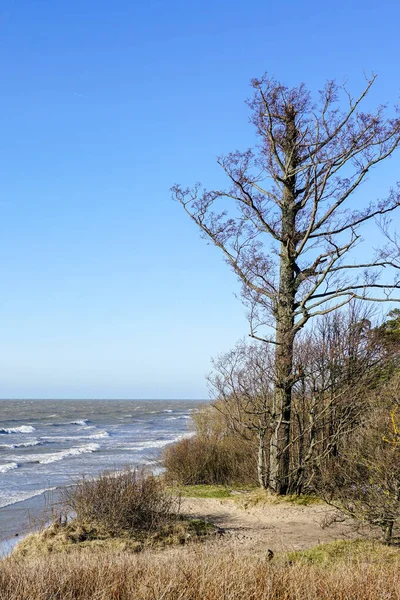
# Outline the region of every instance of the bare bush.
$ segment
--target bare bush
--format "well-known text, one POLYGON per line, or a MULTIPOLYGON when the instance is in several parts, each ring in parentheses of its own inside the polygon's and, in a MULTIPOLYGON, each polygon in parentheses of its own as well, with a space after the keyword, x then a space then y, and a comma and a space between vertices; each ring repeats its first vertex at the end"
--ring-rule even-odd
POLYGON ((111 535, 117 535, 122 532, 127 533, 136 530, 143 530, 150 531, 158 528, 179 512, 179 499, 168 494, 162 481, 158 478, 141 470, 127 468, 123 471, 109 472, 104 472, 96 479, 84 477, 74 486, 63 490, 63 501, 67 510, 75 513, 77 522, 94 524, 103 529, 111 535))
MULTIPOLYGON (((286 484, 290 492, 299 494, 306 490, 315 489, 316 475, 322 464, 338 455, 345 439, 363 423, 371 400, 393 371, 400 340, 396 331, 397 321, 392 319, 377 327, 373 326, 373 311, 365 305, 354 303, 345 309, 324 316, 314 322, 314 327, 303 331, 296 340, 294 356, 295 380, 292 391, 290 434, 288 442, 289 470, 286 484), (390 346, 387 341, 387 329, 390 334, 390 346)), ((269 488, 271 463, 270 442, 274 426, 276 407, 273 400, 274 364, 272 351, 264 344, 250 344, 240 341, 231 351, 220 355, 213 362, 214 368, 208 379, 212 394, 216 399, 209 414, 219 426, 237 437, 250 442, 249 449, 257 466, 259 486, 269 488)))
POLYGON ((254 460, 257 465, 257 476, 260 487, 267 488, 269 484, 269 472, 270 468, 269 453, 269 445, 271 434, 271 425, 274 419, 273 392, 274 370, 273 356, 268 346, 254 343, 249 345, 240 340, 232 351, 218 356, 213 362, 214 371, 207 377, 211 392, 217 399, 213 406, 225 419, 225 426, 245 441, 253 441, 254 451, 254 460))

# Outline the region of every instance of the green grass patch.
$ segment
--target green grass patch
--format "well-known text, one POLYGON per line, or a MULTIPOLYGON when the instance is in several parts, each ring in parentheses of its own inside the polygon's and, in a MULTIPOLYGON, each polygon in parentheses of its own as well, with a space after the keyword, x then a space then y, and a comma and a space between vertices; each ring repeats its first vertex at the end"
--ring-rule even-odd
POLYGON ((385 564, 400 560, 400 548, 386 545, 378 541, 372 540, 341 540, 333 542, 320 545, 308 550, 290 552, 281 554, 277 556, 277 561, 292 564, 311 564, 328 567, 333 567, 339 564, 372 564, 370 563, 385 564))
POLYGON ((170 487, 169 491, 174 494, 179 494, 183 497, 202 498, 214 498, 219 499, 228 498, 232 498, 236 499, 238 503, 246 505, 245 508, 265 503, 270 504, 280 504, 285 503, 304 506, 319 504, 323 501, 312 495, 298 495, 276 496, 272 494, 268 491, 260 488, 255 485, 238 485, 234 486, 214 485, 198 484, 196 485, 181 485, 174 487, 170 487))
POLYGON ((324 503, 321 499, 317 497, 312 495, 308 495, 304 494, 305 495, 291 495, 280 497, 273 497, 276 503, 283 502, 302 506, 306 506, 324 503))
POLYGON ((178 486, 175 488, 170 488, 173 493, 179 493, 182 497, 203 498, 227 498, 232 497, 232 489, 225 486, 219 485, 186 485, 184 486, 178 486))
POLYGON ((247 493, 239 494, 235 495, 237 503, 245 509, 257 506, 268 505, 287 504, 303 506, 308 506, 323 503, 320 499, 312 495, 296 495, 278 496, 273 494, 267 490, 259 488, 255 488, 247 493))

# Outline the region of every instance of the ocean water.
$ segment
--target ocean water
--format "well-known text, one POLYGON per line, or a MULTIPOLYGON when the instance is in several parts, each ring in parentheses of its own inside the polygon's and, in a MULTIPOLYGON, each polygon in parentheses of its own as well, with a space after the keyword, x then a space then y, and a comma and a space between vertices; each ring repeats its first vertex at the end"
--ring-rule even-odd
POLYGON ((105 470, 110 470, 128 465, 137 466, 146 465, 156 473, 159 468, 159 460, 162 449, 170 443, 191 435, 190 416, 203 401, 168 400, 0 400, 0 541, 25 533, 33 517, 38 517, 51 492, 65 485, 70 485, 83 474, 95 475, 105 470))

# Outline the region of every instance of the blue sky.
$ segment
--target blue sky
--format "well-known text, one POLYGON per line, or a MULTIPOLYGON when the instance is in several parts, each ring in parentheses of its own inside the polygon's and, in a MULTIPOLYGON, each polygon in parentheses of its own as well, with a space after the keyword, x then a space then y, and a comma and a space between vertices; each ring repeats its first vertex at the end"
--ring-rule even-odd
MULTIPOLYGON (((171 200, 169 189, 174 182, 189 184, 199 180, 210 186, 222 180, 214 159, 219 154, 251 145, 254 140, 244 99, 250 95, 249 80, 267 71, 289 86, 305 81, 312 90, 320 89, 327 78, 349 79, 351 90, 359 91, 363 83, 363 70, 380 75, 368 102, 397 101, 400 85, 397 42, 400 4, 390 1, 380 4, 375 1, 323 3, 314 1, 204 1, 200 2, 104 0, 0 0, 1 118, 0 177, 0 397, 206 398, 205 374, 210 370, 210 357, 227 350, 248 331, 244 308, 234 295, 239 286, 216 249, 206 244, 178 205, 171 200)), ((382 169, 368 191, 381 195, 399 170, 397 157, 382 169)))

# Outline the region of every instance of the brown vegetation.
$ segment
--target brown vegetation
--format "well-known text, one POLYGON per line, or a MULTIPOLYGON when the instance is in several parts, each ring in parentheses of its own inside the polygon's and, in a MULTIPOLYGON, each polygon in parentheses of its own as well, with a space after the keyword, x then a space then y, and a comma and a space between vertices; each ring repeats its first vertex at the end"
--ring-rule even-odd
POLYGON ((254 444, 252 440, 243 440, 228 430, 223 419, 210 407, 205 407, 197 414, 193 415, 194 426, 196 433, 195 437, 184 439, 166 448, 163 454, 163 463, 167 470, 166 475, 167 481, 186 485, 205 484, 214 484, 229 485, 237 483, 254 484, 257 476, 253 457, 254 451, 254 444))
POLYGON ((352 517, 358 522, 381 529, 385 541, 390 544, 396 535, 400 535, 400 436, 396 417, 400 402, 400 376, 395 376, 380 390, 364 419, 362 424, 346 441, 339 456, 334 461, 330 461, 321 471, 320 491, 327 501, 336 506, 344 513, 352 517))
POLYGON ((378 546, 374 551, 369 545, 365 551, 359 549, 353 560, 350 553, 331 552, 327 563, 320 559, 321 553, 295 555, 276 557, 270 562, 267 557, 256 558, 239 554, 235 549, 221 552, 217 544, 214 548, 196 547, 183 552, 171 551, 161 553, 134 555, 121 552, 92 552, 25 559, 11 557, 2 562, 0 573, 0 599, 5 600, 132 600, 219 600, 223 598, 227 600, 349 600, 398 600, 400 596, 400 561, 398 556, 388 556, 378 546))
POLYGON ((62 501, 66 512, 75 514, 75 522, 85 525, 89 524, 108 533, 110 536, 142 530, 147 531, 154 531, 169 522, 179 514, 180 503, 178 498, 168 494, 161 479, 143 471, 127 468, 123 471, 105 472, 96 478, 83 477, 75 485, 64 490, 62 501))
MULTIPOLYGON (((357 433, 371 426, 377 418, 376 399, 380 398, 381 409, 388 415, 393 404, 393 387, 398 369, 400 340, 398 314, 394 311, 383 324, 374 327, 371 313, 359 305, 353 305, 345 312, 341 311, 324 317, 298 339, 295 348, 295 362, 298 380, 292 391, 292 416, 289 441, 289 471, 287 480, 288 492, 293 493, 320 493, 321 472, 340 460, 341 453, 357 433)), ((169 447, 163 455, 168 477, 183 484, 221 484, 258 482, 261 487, 269 488, 270 455, 269 450, 274 423, 273 414, 273 356, 266 345, 239 343, 231 351, 216 358, 209 381, 215 400, 211 407, 204 408, 194 416, 195 437, 169 447)))
POLYGON ((35 557, 57 553, 71 553, 92 550, 139 552, 147 548, 163 547, 173 545, 180 545, 204 539, 218 532, 218 528, 202 519, 190 518, 180 514, 181 500, 179 494, 171 494, 167 489, 163 480, 150 474, 143 470, 139 471, 128 468, 122 471, 104 472, 97 478, 82 477, 75 486, 65 489, 62 496, 61 510, 54 514, 53 523, 36 533, 29 535, 17 545, 13 555, 23 557, 35 557))

